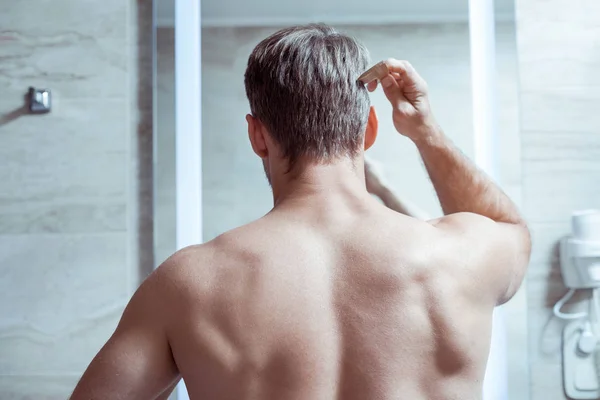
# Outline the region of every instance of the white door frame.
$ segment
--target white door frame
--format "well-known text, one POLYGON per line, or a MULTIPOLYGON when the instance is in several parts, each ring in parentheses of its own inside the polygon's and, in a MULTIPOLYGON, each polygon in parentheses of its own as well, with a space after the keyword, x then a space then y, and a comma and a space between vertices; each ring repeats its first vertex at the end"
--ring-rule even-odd
MULTIPOLYGON (((176 150, 175 154, 176 172, 176 245, 178 250, 190 245, 202 243, 202 181, 201 164, 202 160, 201 141, 201 31, 200 0, 175 0, 175 86, 176 150)), ((177 387, 177 400, 190 400, 183 379, 177 387)))
MULTIPOLYGON (((497 148, 497 118, 496 65, 494 0, 469 0, 469 16, 472 92, 474 136, 474 157, 476 164, 498 183, 500 180, 497 148)), ((491 345, 483 387, 483 400, 508 400, 508 375, 506 333, 502 308, 495 308, 493 316, 493 321, 491 345)))

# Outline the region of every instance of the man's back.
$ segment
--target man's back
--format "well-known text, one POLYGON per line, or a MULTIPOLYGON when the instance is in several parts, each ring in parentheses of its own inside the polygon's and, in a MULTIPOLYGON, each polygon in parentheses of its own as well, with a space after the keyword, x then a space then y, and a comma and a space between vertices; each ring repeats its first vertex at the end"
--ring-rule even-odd
POLYGON ((314 399, 331 400, 402 399, 419 400, 480 398, 489 345, 493 307, 512 298, 523 278, 530 254, 529 231, 513 202, 448 140, 431 113, 425 82, 408 62, 390 59, 380 65, 387 75, 363 84, 357 81, 367 62, 365 49, 353 40, 323 25, 282 29, 259 44, 250 56, 245 81, 252 113, 246 116, 251 149, 260 157, 273 191, 274 209, 259 221, 227 233, 208 244, 184 249, 173 256, 141 284, 125 310, 116 331, 92 361, 73 393, 72 399, 165 399, 183 376, 192 399, 314 399), (377 135, 377 118, 366 93, 380 85, 390 102, 395 129, 413 141, 419 151, 446 216, 427 223, 392 212, 376 202, 366 191, 363 152, 373 144, 377 135))
POLYGON ((432 225, 393 212, 370 200, 344 202, 338 198, 331 202, 321 201, 319 206, 277 209, 258 221, 230 232, 203 246, 188 249, 187 261, 176 274, 185 278, 185 290, 173 310, 181 322, 170 328, 169 336, 174 357, 192 398, 229 399, 452 399, 475 399, 480 397, 489 339, 491 309, 478 303, 461 285, 456 265, 442 265, 436 259, 436 243, 445 239, 432 225))

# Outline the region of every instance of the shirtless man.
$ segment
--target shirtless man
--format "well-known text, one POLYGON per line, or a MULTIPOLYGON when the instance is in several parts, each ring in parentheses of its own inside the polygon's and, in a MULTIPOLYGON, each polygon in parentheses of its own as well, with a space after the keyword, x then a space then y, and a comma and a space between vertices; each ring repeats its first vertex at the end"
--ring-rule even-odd
POLYGON ((244 81, 252 112, 247 118, 250 144, 262 161, 272 187, 275 207, 263 218, 222 235, 210 242, 178 251, 145 280, 131 300, 115 332, 90 365, 75 390, 71 399, 165 399, 180 378, 185 380, 191 399, 331 400, 410 399, 480 399, 489 346, 493 308, 513 297, 523 279, 530 254, 529 232, 512 201, 450 142, 438 125, 430 109, 426 84, 407 61, 387 60, 390 73, 380 84, 391 104, 396 130, 416 143, 446 215, 438 220, 424 221, 392 211, 365 191, 364 152, 375 141, 378 123, 366 90, 377 90, 378 82, 363 86, 356 79, 368 66, 367 51, 354 40, 322 24, 285 29, 260 42, 250 57, 244 81))

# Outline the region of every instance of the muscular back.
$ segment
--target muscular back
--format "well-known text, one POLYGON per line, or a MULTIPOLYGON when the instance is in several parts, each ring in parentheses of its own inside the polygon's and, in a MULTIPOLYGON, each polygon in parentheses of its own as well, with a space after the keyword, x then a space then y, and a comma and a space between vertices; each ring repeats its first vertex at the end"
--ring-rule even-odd
POLYGON ((335 209, 326 206, 273 211, 261 220, 228 233, 205 245, 184 250, 183 262, 174 269, 178 289, 168 330, 169 341, 177 367, 185 380, 192 399, 362 399, 477 399, 481 397, 481 388, 489 344, 492 304, 479 301, 461 277, 460 265, 449 265, 454 258, 443 256, 445 235, 430 224, 406 217, 369 202, 341 205, 337 201, 335 209))

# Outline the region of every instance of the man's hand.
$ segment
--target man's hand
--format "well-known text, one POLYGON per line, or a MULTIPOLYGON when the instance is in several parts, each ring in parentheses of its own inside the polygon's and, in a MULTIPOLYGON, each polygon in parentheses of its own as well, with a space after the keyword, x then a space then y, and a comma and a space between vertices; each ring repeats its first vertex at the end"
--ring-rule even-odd
MULTIPOLYGON (((531 251, 531 243, 528 229, 516 206, 489 177, 459 151, 436 123, 431 112, 427 94, 427 85, 408 62, 390 59, 385 62, 390 73, 381 80, 382 87, 393 108, 393 121, 397 130, 414 141, 420 153, 446 216, 430 222, 442 235, 437 247, 440 251, 440 264, 461 266, 462 273, 456 274, 457 279, 461 279, 468 291, 479 301, 493 306, 503 303, 512 297, 523 280, 531 251)), ((377 86, 377 82, 369 82, 368 89, 372 92, 377 86)))
MULTIPOLYGON (((431 111, 429 102, 427 85, 423 78, 418 74, 409 62, 393 59, 389 59, 385 61, 390 74, 381 80, 383 91, 393 107, 393 120, 395 127, 398 132, 416 142, 425 139, 436 130, 437 125, 431 111)), ((373 81, 367 84, 368 91, 375 91, 379 82, 373 81)))

